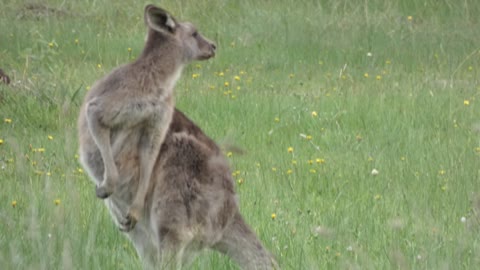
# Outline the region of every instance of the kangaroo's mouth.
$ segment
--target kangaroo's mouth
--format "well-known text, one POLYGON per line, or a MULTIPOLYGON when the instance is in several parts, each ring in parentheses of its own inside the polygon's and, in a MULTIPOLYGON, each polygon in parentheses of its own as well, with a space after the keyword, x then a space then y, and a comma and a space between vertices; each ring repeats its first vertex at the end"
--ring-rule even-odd
POLYGON ((201 55, 198 59, 199 60, 207 60, 211 58, 215 57, 215 51, 212 50, 211 52, 201 55))

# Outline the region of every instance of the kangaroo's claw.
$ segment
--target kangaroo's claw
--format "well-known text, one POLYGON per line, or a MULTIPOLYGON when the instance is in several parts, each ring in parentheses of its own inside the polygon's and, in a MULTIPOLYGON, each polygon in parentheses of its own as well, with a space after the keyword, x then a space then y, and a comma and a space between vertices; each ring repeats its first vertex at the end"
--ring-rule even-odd
POLYGON ((128 232, 134 229, 137 223, 139 218, 137 213, 139 213, 136 211, 129 211, 124 220, 125 221, 122 221, 120 225, 121 225, 119 229, 123 232, 128 232))

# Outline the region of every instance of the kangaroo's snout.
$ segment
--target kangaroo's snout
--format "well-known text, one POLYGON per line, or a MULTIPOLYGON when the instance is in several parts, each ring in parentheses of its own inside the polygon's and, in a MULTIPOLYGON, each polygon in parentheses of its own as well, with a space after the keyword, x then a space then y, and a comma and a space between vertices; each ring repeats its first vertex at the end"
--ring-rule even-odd
POLYGON ((210 46, 211 56, 208 58, 213 58, 215 56, 216 52, 216 48, 217 48, 216 44, 212 42, 211 44, 210 42, 210 46))

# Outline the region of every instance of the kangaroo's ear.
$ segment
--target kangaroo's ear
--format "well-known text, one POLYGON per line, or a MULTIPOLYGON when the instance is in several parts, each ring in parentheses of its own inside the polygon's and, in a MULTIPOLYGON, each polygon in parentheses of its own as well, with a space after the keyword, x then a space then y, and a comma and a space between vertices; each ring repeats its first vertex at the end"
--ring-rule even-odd
POLYGON ((161 8, 157 7, 153 5, 146 5, 144 16, 146 25, 152 29, 158 32, 163 32, 174 33, 177 26, 176 20, 165 10, 161 8))

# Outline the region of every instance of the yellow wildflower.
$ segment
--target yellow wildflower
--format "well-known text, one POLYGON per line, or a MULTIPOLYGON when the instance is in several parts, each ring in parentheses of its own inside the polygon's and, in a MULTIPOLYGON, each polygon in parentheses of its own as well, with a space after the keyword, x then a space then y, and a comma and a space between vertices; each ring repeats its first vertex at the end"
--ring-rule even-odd
POLYGON ((410 21, 414 20, 413 19, 413 17, 411 16, 407 16, 407 20, 410 21))
POLYGON ((364 77, 367 78, 369 77, 369 74, 368 73, 364 73, 364 77))
POLYGON ((279 117, 275 117, 274 120, 275 122, 279 122, 280 120, 280 118, 279 117))
POLYGON ((193 73, 192 75, 192 79, 195 79, 199 77, 201 75, 197 73, 193 73))
POLYGON ((317 117, 318 115, 319 114, 315 111, 312 111, 311 114, 312 117, 317 117))
POLYGON ((15 200, 14 199, 11 203, 11 204, 14 209, 17 205, 17 201, 15 200))
POLYGON ((382 76, 381 75, 377 75, 376 78, 376 80, 381 80, 382 78, 382 76))
POLYGON ((4 122, 8 124, 12 123, 12 119, 8 118, 6 118, 5 117, 4 122))
POLYGON ((229 85, 229 82, 225 82, 224 85, 225 87, 229 87, 230 83, 229 85))
POLYGON ((286 172, 287 175, 289 175, 293 173, 294 172, 290 169, 289 168, 286 172))
POLYGON ((464 104, 465 106, 469 106, 470 104, 469 100, 464 100, 464 104))
POLYGON ((233 153, 231 152, 227 152, 227 157, 232 157, 233 155, 233 153))
POLYGON ((132 52, 132 48, 129 47, 127 50, 130 54, 132 52))
POLYGON ((53 140, 53 136, 49 135, 46 137, 50 140, 53 140))
POLYGON ((1 146, 4 142, 4 140, 2 139, 0 139, 0 144, 1 146))
POLYGON ((223 77, 224 76, 224 72, 220 72, 218 75, 218 76, 223 77))
POLYGON ((310 135, 308 135, 304 138, 307 140, 312 140, 312 136, 310 135))
POLYGON ((274 220, 276 219, 276 214, 274 213, 271 214, 271 219, 274 220))
POLYGON ((75 39, 74 42, 77 46, 79 43, 79 39, 75 39))
POLYGON ((294 150, 293 147, 288 147, 288 150, 287 148, 288 153, 293 153, 294 150))
POLYGON ((236 81, 240 81, 240 76, 236 75, 238 76, 234 76, 234 78, 236 81))
POLYGON ((61 202, 61 200, 59 199, 55 199, 54 202, 54 204, 58 206, 61 202))
POLYGON ((321 158, 317 158, 316 161, 317 164, 324 164, 325 163, 325 159, 321 158))

